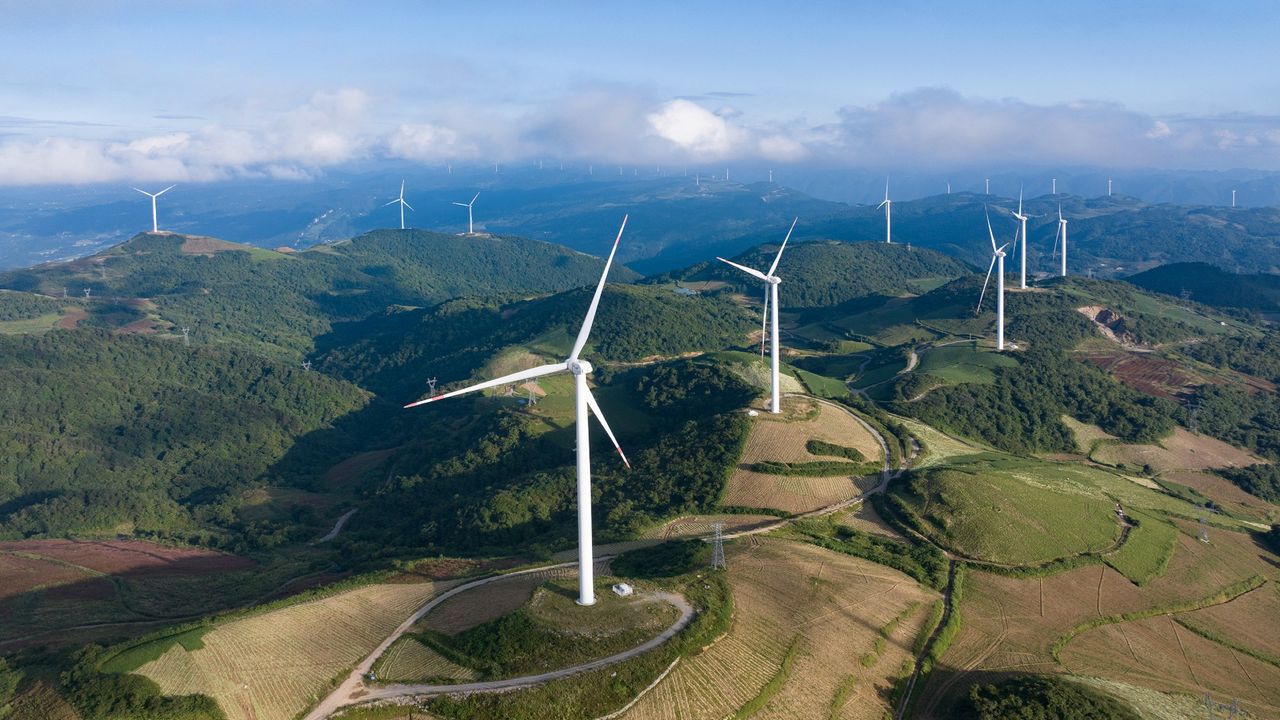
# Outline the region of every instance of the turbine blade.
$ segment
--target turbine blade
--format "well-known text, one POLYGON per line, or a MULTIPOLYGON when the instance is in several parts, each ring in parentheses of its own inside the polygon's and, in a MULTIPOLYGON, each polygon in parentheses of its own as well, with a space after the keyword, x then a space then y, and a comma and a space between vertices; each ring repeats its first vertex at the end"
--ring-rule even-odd
POLYGON ((176 187, 176 185, 172 185, 162 190, 155 194, 156 197, 162 195, 175 187, 176 187))
POLYGON ((469 205, 464 203, 456 202, 452 202, 451 204, 464 207, 469 207, 469 205))
POLYGON ((400 202, 400 199, 393 199, 393 200, 385 204, 381 207, 385 207, 400 202))
POLYGON ((768 277, 764 273, 733 262, 717 256, 717 259, 725 263, 741 270, 763 281, 767 281, 768 277))
POLYGON ((607 276, 621 238, 626 226, 629 215, 625 215, 608 258, 585 318, 570 355, 570 360, 577 359, 587 340, 597 311, 599 301, 606 282, 607 276))
POLYGON ((1022 215, 1023 203, 1023 190, 1024 189, 1020 188, 1019 201, 1019 207, 1017 215, 1020 216, 1022 215))
POLYGON ((413 207, 408 203, 402 200, 400 200, 401 203, 411 211, 415 211, 413 207))
POLYGON ((993 255, 990 266, 984 283, 979 302, 975 311, 975 315, 980 314, 982 306, 985 296, 985 292, 988 286, 990 278, 994 268, 997 258, 995 254, 993 255))
POLYGON ((879 205, 878 205, 876 209, 879 209, 885 206, 889 201, 887 199, 884 201, 879 205))
POLYGON ((1014 244, 1012 243, 1006 243, 1006 244, 1002 246, 996 251, 997 253, 1002 252, 1007 248, 1008 248, 1010 244, 1014 244))
POLYGON ((1058 217, 1060 222, 1063 221, 1062 211, 1061 207, 1061 203, 1058 209, 1058 217))
POLYGON ((989 215, 989 211, 984 207, 984 212, 986 215, 986 220, 988 227, 989 232, 989 236, 993 250, 993 253, 996 249, 996 244, 993 231, 991 224, 989 215))
POLYGON ((527 370, 521 371, 483 382, 464 388, 421 400, 405 405, 405 409, 472 392, 515 382, 534 378, 567 370, 565 363, 556 363, 538 366, 527 370))
POLYGON ((152 197, 152 194, 140 189, 136 188, 131 188, 136 191, 149 197, 152 197))
POLYGON ((403 179, 402 182, 400 190, 400 198, 403 198, 404 194, 405 182, 403 179))
POLYGON ((1061 225, 1059 225, 1055 232, 1053 249, 1051 255, 1052 259, 1057 257, 1058 242, 1061 232, 1061 225))
POLYGON ((584 386, 584 390, 586 394, 586 402, 592 413, 596 418, 613 444, 624 464, 629 469, 631 467, 616 438, 589 388, 584 386))
POLYGON ((477 200, 480 193, 481 192, 477 192, 470 203, 468 203, 468 206, 473 205, 476 200, 477 200))
POLYGON ((767 274, 771 276, 773 275, 779 263, 782 254, 788 241, 791 236, 798 221, 798 217, 794 219, 792 224, 786 235, 777 255, 770 268, 767 274))

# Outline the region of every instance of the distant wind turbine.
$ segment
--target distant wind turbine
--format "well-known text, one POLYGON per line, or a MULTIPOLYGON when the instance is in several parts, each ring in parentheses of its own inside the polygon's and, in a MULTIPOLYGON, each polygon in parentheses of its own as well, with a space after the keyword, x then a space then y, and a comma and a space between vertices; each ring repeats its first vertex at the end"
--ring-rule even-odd
POLYGON ((1026 225, 1028 217, 1023 214, 1023 193, 1020 188, 1019 203, 1018 211, 1013 215, 1020 223, 1020 235, 1021 239, 1019 257, 1021 266, 1020 283, 1020 289, 1026 289, 1026 258, 1027 254, 1026 237, 1026 225))
POLYGON ((883 201, 876 209, 883 207, 885 209, 886 229, 886 243, 891 244, 891 201, 889 197, 889 191, 888 180, 886 180, 885 191, 885 197, 883 201))
POLYGON ((989 185, 989 178, 985 178, 985 187, 984 194, 990 194, 989 185))
POLYGON ((1237 191, 1233 189, 1231 192, 1232 198, 1231 203, 1231 207, 1234 208, 1236 207, 1236 197, 1237 191))
POLYGON ((593 370, 592 364, 578 357, 586 344, 597 310, 610 267, 627 221, 625 215, 622 224, 569 357, 565 362, 542 365, 408 404, 409 408, 479 390, 516 383, 567 371, 573 375, 575 387, 575 412, 579 562, 579 593, 578 604, 588 606, 595 604, 593 569, 593 548, 591 507, 589 425, 588 410, 595 416, 618 452, 624 464, 629 468, 629 464, 587 384, 587 377, 593 370))
POLYGON ((993 255, 975 314, 980 314, 987 287, 994 269, 996 271, 997 281, 997 350, 1004 351, 1004 264, 1005 250, 1008 246, 1008 243, 997 248, 989 216, 989 211, 986 211, 986 218, 993 255))
POLYGON ((1057 195, 1056 184, 1056 178, 1053 178, 1051 182, 1051 194, 1057 195))
POLYGON ((1054 254, 1056 255, 1059 239, 1060 238, 1062 250, 1061 265, 1061 276, 1066 278, 1067 272, 1067 222, 1062 215, 1061 204, 1058 209, 1058 228, 1055 235, 1054 254))
POLYGON ((154 194, 137 188, 132 189, 151 198, 152 213, 153 221, 153 232, 158 232, 158 225, 157 206, 156 199, 162 195, 177 186, 172 185, 154 194))
POLYGON ((951 185, 949 181, 946 184, 946 194, 951 194, 951 185))
POLYGON ((405 184, 403 180, 402 181, 399 198, 386 203, 383 207, 398 203, 400 206, 400 229, 405 230, 405 218, 404 211, 406 207, 411 211, 415 210, 404 199, 404 192, 405 184))
POLYGON ((452 204, 468 208, 468 235, 474 235, 473 224, 473 206, 480 193, 478 191, 471 201, 467 203, 452 202, 452 204))
POLYGON ((762 336, 765 331, 765 326, 771 319, 771 399, 770 412, 774 414, 780 413, 779 355, 778 289, 781 279, 774 274, 787 243, 798 221, 797 217, 793 222, 774 260, 766 274, 719 257, 717 259, 742 271, 766 283, 765 306, 762 321, 762 336))
POLYGON ((1107 192, 1108 196, 1112 196, 1112 179, 1109 178, 1107 182, 1108 191, 1107 192))

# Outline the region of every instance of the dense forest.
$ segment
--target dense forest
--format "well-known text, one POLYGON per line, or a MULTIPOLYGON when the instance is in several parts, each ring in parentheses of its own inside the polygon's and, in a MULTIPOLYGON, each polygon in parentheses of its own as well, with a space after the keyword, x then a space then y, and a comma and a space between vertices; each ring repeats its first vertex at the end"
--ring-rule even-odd
POLYGON ((1078 683, 1060 678, 1024 675, 1008 677, 989 684, 975 684, 970 687, 968 695, 957 710, 956 717, 965 720, 1007 720, 1014 718, 1021 720, 1138 720, 1141 716, 1123 702, 1078 683))
MULTIPOLYGON (((552 292, 596 283, 603 261, 550 243, 507 237, 462 237, 422 231, 377 230, 343 242, 288 254, 215 240, 163 233, 144 233, 103 253, 68 263, 37 267, 0 274, 0 287, 59 296, 68 286, 73 294, 89 287, 93 298, 149 298, 161 319, 178 327, 190 327, 197 342, 230 343, 269 355, 296 357, 311 350, 313 338, 327 332, 333 322, 360 319, 394 305, 426 306, 457 297, 552 292)), ((614 281, 627 281, 637 276, 622 266, 612 270, 614 281)))
MULTIPOLYGON (((474 371, 507 347, 521 346, 558 360, 567 356, 593 293, 586 288, 531 300, 510 302, 482 299, 452 301, 429 309, 389 313, 368 321, 340 326, 332 335, 318 340, 320 368, 389 397, 412 401, 425 391, 425 374, 438 378, 441 385, 470 378, 474 371)), ((633 362, 652 356, 670 356, 744 344, 756 323, 746 312, 725 298, 679 295, 667 287, 607 285, 584 357, 594 360, 633 362)))
MULTIPOLYGON (((510 551, 512 547, 555 547, 572 541, 575 519, 572 425, 548 431, 538 416, 514 405, 494 410, 492 401, 471 396, 456 399, 454 409, 432 417, 455 418, 447 433, 423 434, 400 451, 390 478, 367 488, 368 503, 342 542, 361 551, 385 552, 404 545, 442 552, 510 551)), ((593 420, 592 483, 598 540, 624 539, 662 517, 713 509, 744 442, 748 424, 740 410, 755 393, 721 365, 701 360, 682 360, 613 373, 606 389, 596 392, 633 466, 625 469, 593 420)))
POLYGON ((141 532, 180 531, 206 523, 229 525, 239 493, 285 456, 297 439, 365 406, 368 394, 347 383, 235 349, 185 348, 179 343, 94 330, 55 331, 39 336, 0 336, 0 425, 6 427, 0 459, 0 536, 52 535, 109 529, 130 522, 141 532))
POLYGON ((1235 274, 1205 262, 1188 262, 1163 265, 1126 278, 1128 282, 1148 290, 1178 297, 1187 297, 1201 303, 1217 307, 1238 308, 1262 311, 1274 311, 1280 309, 1280 276, 1265 274, 1235 274))
MULTIPOLYGON (((912 280, 942 281, 970 274, 974 269, 960 261, 934 251, 881 243, 821 241, 789 244, 777 273, 784 280, 779 288, 780 306, 794 309, 833 306, 853 299, 870 295, 903 295, 919 291, 912 280)), ((712 259, 684 270, 657 277, 653 281, 681 280, 686 281, 717 280, 726 282, 751 296, 762 295, 761 284, 740 271, 712 259)), ((730 259, 737 263, 763 271, 767 270, 777 256, 778 244, 767 244, 753 248, 730 259)))

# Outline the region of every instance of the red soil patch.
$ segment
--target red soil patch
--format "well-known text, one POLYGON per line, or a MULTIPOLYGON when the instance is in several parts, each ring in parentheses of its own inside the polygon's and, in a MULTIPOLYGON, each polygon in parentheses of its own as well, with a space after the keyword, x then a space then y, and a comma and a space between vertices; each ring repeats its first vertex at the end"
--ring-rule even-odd
POLYGON ((106 574, 117 575, 152 575, 207 574, 240 570, 254 566, 254 562, 246 558, 201 549, 168 547, 137 540, 106 541, 33 540, 0 543, 0 550, 18 551, 51 558, 106 574))
POLYGON ((73 568, 50 561, 7 554, 0 554, 0 576, 3 580, 0 584, 0 599, 15 597, 35 588, 62 585, 86 579, 86 574, 73 568))
POLYGON ((88 314, 85 309, 78 307, 73 307, 66 312, 58 321, 55 327, 62 329, 73 329, 77 327, 80 322, 88 318, 88 314))
POLYGON ((89 579, 83 579, 77 582, 70 583, 47 590, 44 594, 44 598, 49 601, 68 600, 100 601, 112 599, 115 595, 117 590, 110 579, 103 577, 97 577, 89 579))
POLYGON ((345 487, 360 476, 369 468, 383 461, 394 453, 396 449, 385 449, 362 453, 351 457, 335 465, 326 472, 323 479, 326 486, 335 489, 345 487))
POLYGON ((1151 395, 1173 399, 1189 393, 1192 387, 1205 384, 1207 380, 1191 372, 1177 363, 1158 356, 1147 354, 1116 352, 1101 353, 1092 352, 1082 354, 1081 358, 1111 374, 1128 386, 1151 395))

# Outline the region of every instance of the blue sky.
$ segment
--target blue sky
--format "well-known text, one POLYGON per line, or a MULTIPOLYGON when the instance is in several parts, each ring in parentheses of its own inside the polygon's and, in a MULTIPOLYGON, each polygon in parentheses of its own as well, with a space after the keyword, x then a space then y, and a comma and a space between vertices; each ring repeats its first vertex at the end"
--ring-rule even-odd
POLYGON ((1280 169, 1280 56, 1272 36, 1280 21, 1280 4, 1259 2, 881 3, 659 3, 218 2, 1 2, 0 44, 0 183, 85 182, 122 179, 197 180, 250 175, 306 177, 334 164, 384 157, 435 163, 558 157, 580 162, 728 162, 741 160, 828 165, 953 165, 993 159, 1005 163, 1280 169))

